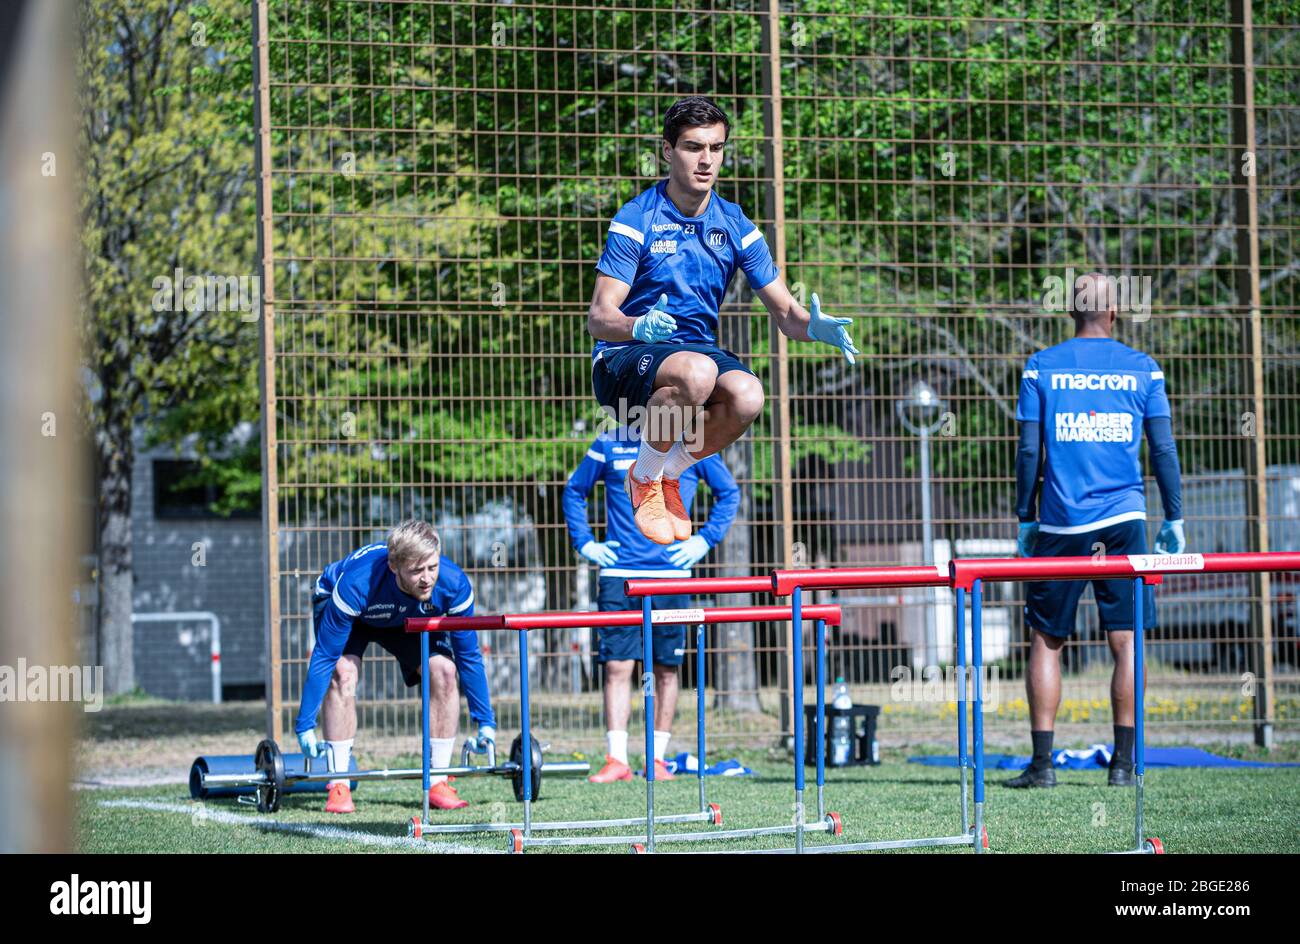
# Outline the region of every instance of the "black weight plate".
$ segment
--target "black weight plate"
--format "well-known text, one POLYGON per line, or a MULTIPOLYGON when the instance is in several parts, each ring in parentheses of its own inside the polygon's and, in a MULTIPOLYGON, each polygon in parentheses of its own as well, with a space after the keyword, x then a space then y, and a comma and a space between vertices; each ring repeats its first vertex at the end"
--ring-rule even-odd
POLYGON ((255 768, 265 776, 265 782, 256 788, 257 804, 258 811, 262 813, 273 813, 278 811, 281 797, 285 787, 285 768, 283 756, 274 740, 266 739, 259 743, 255 752, 255 768))
MULTIPOLYGON (((522 802, 524 798, 522 763, 522 734, 516 736, 511 745, 510 762, 518 766, 511 778, 516 800, 522 802)), ((538 800, 542 778, 543 757, 539 742, 535 737, 530 737, 531 745, 531 800, 538 800)))

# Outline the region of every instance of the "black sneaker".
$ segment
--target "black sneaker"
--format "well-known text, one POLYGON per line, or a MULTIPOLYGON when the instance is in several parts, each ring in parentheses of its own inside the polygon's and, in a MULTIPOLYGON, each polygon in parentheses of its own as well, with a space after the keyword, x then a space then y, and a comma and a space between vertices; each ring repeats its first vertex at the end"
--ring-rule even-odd
POLYGON ((1003 782, 1004 786, 1014 788, 1054 787, 1057 783, 1054 767, 1049 767, 1038 769, 1030 766, 1016 777, 1003 782))
POLYGON ((1135 785, 1135 777, 1132 768, 1117 765, 1109 766, 1108 777, 1108 786, 1128 787, 1135 785))

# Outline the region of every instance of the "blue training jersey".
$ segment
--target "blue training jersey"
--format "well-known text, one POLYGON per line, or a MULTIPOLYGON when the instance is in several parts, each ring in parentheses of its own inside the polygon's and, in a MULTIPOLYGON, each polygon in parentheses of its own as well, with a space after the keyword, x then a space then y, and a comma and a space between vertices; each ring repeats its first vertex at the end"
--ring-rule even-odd
MULTIPOLYGON (((326 565, 314 588, 315 601, 328 597, 309 665, 294 733, 313 729, 334 668, 341 656, 355 619, 368 626, 400 632, 408 616, 473 616, 474 595, 470 581, 462 569, 446 556, 440 556, 439 572, 429 601, 423 602, 401 591, 389 567, 386 543, 365 545, 348 557, 326 565)), ((496 725, 476 631, 449 633, 461 689, 467 698, 473 722, 496 725)))
MULTIPOLYGON (((600 577, 690 577, 691 570, 673 567, 666 548, 645 537, 635 523, 633 507, 625 489, 626 472, 636 460, 640 441, 630 437, 625 426, 616 431, 603 433, 594 441, 580 464, 570 477, 563 492, 563 508, 573 547, 579 549, 594 536, 587 519, 587 498, 597 482, 603 482, 605 489, 606 519, 605 541, 619 541, 618 560, 614 567, 601 568, 600 577)), ((714 454, 690 466, 679 479, 683 504, 689 513, 701 477, 714 493, 709 519, 697 532, 713 547, 720 543, 733 521, 740 502, 740 489, 719 456, 714 454)))
POLYGON ((1045 454, 1039 519, 1042 532, 1063 534, 1082 533, 1128 520, 1145 519, 1145 502, 1140 456, 1144 420, 1171 415, 1162 372, 1153 357, 1108 338, 1075 338, 1032 355, 1023 370, 1016 416, 1018 421, 1040 423, 1045 454))
MULTIPOLYGON (((628 317, 638 317, 650 311, 663 293, 667 295, 667 313, 675 319, 677 327, 669 342, 717 344, 719 313, 727 288, 738 268, 743 270, 752 288, 758 290, 777 278, 778 271, 761 231, 745 215, 739 206, 712 192, 703 213, 692 218, 681 214, 666 193, 666 180, 662 180, 621 207, 610 224, 603 253, 597 263, 597 270, 630 286, 630 290, 620 309, 628 317)), ((593 363, 605 351, 635 342, 597 340, 593 348, 593 363)))

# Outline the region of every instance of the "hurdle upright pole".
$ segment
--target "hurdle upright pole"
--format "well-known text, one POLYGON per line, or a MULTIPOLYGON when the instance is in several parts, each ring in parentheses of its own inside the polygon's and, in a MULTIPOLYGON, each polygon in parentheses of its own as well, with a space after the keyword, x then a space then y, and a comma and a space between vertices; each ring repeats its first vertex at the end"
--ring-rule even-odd
POLYGON ((957 679, 957 726, 961 791, 960 804, 961 830, 964 835, 970 828, 968 802, 968 777, 969 767, 967 717, 967 668, 966 651, 965 592, 963 588, 956 588, 954 620, 956 643, 957 679))
POLYGON ((972 724, 974 747, 975 780, 974 787, 974 849, 977 854, 983 854, 984 810, 984 765, 982 708, 983 694, 982 605, 982 580, 976 579, 973 583, 971 592, 972 616, 971 664, 973 677, 972 724))
POLYGON ((653 670, 653 647, 652 598, 646 595, 642 600, 643 669, 641 680, 644 696, 645 736, 646 822, 646 850, 651 853, 655 852, 654 817, 654 746, 653 740, 655 700, 654 696, 655 680, 653 670))
MULTIPOLYGON (((815 739, 818 821, 825 817, 824 791, 825 777, 825 753, 827 745, 825 726, 825 690, 826 625, 824 620, 817 620, 816 625, 817 646, 816 651, 816 706, 815 739)), ((803 764, 802 756, 797 762, 803 764)))
POLYGON ((705 774, 706 758, 705 697, 705 645, 706 635, 704 623, 698 623, 696 629, 697 663, 696 667, 697 683, 697 754, 698 782, 700 810, 703 814, 708 811, 706 797, 705 774))
POLYGON ((795 854, 802 854, 804 846, 804 810, 803 801, 805 785, 804 758, 805 749, 802 641, 802 589, 796 587, 792 594, 791 631, 793 635, 792 644, 792 679, 794 702, 795 806, 795 854))
POLYGON ((520 667, 521 741, 521 749, 523 800, 523 834, 525 838, 531 837, 531 773, 532 749, 530 706, 530 675, 528 655, 528 629, 518 629, 518 640, 520 667))
POLYGON ((429 822, 429 793, 431 786, 431 742, 429 729, 430 695, 429 663, 430 659, 429 633, 423 631, 420 635, 421 680, 421 717, 420 722, 421 734, 422 780, 423 799, 422 808, 422 823, 429 822))
POLYGON ((1135 760, 1136 794, 1135 821, 1135 851, 1142 852, 1144 848, 1144 821, 1143 799, 1144 761, 1144 612, 1145 582, 1143 577, 1133 579, 1134 647, 1134 676, 1135 760))

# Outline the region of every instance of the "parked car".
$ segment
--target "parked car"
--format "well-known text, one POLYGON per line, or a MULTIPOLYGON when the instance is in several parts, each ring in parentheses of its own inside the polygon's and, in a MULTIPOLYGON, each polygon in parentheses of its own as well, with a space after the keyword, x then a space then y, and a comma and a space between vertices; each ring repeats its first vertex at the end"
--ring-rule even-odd
MULTIPOLYGON (((1158 627, 1152 634, 1152 655, 1164 662, 1200 669, 1234 672, 1249 669, 1253 642, 1261 632, 1252 619, 1250 575, 1189 573, 1167 579, 1157 592, 1158 627)), ((1246 497, 1249 483, 1241 469, 1184 477, 1183 504, 1189 552, 1211 553, 1242 552, 1251 549, 1246 497)), ((1267 515, 1270 550, 1300 550, 1300 465, 1280 465, 1267 468, 1267 515)), ((1300 574, 1272 574, 1271 587, 1275 663, 1294 667, 1300 664, 1300 641, 1297 637, 1296 595, 1300 585, 1300 574)))

